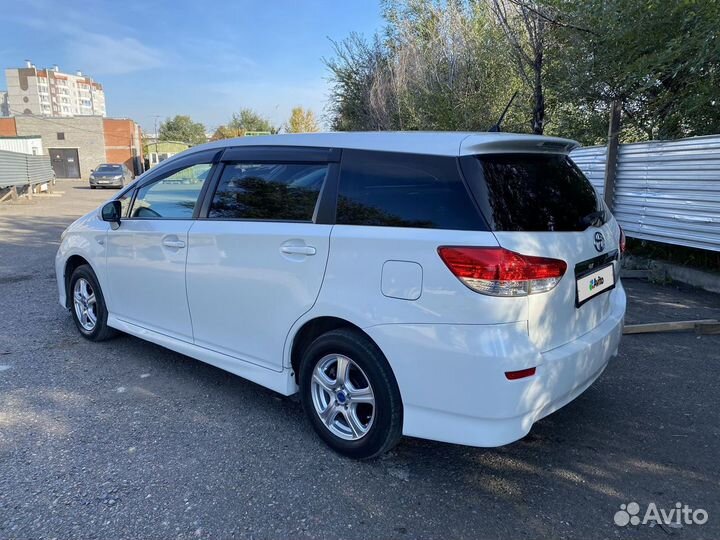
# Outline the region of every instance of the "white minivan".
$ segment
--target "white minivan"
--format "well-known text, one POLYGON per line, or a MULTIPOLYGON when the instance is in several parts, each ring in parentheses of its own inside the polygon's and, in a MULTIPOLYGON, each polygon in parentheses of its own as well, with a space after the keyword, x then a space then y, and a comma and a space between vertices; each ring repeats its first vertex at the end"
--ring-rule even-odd
POLYGON ((119 330, 209 363, 288 396, 298 392, 313 428, 336 451, 355 458, 373 457, 389 449, 404 435, 476 446, 500 446, 525 437, 535 422, 573 400, 598 378, 618 348, 627 299, 618 277, 625 236, 587 179, 567 155, 577 143, 559 138, 497 133, 375 133, 284 135, 226 140, 193 148, 154 167, 101 208, 77 220, 63 234, 56 261, 60 304, 69 309, 81 334, 92 341, 104 340, 119 330))

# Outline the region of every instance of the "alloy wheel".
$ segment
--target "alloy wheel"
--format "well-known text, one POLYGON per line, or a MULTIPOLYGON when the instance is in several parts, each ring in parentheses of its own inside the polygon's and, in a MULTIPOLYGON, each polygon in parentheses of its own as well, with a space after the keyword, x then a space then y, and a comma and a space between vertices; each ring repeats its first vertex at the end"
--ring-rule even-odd
POLYGON ((73 300, 75 313, 80 324, 85 331, 90 332, 94 330, 97 323, 97 303, 95 293, 89 281, 81 277, 75 283, 73 290, 73 300))
POLYGON ((375 396, 368 378, 361 368, 351 359, 341 354, 331 354, 323 357, 318 361, 312 375, 311 388, 312 401, 316 413, 327 429, 334 435, 344 440, 355 441, 365 436, 372 426, 375 416, 375 396))

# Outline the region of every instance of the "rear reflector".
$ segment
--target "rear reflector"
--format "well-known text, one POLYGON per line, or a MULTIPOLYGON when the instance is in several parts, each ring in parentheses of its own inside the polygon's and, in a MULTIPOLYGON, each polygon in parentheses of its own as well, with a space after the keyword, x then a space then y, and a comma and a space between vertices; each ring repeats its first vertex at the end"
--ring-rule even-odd
POLYGON ((522 370, 505 372, 505 375, 508 380, 515 380, 532 376, 536 373, 536 367, 524 369, 522 370))
POLYGON ((548 291, 555 287, 565 273, 567 266, 565 261, 556 259, 524 255, 499 247, 470 247, 440 246, 438 252, 440 257, 454 275, 472 290, 487 295, 513 297, 548 291))

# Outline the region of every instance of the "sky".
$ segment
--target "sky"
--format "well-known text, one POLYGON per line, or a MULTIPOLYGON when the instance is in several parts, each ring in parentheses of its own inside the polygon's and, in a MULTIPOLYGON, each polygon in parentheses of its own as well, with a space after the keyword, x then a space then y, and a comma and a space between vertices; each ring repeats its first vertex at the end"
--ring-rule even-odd
MULTIPOLYGON (((73 73, 79 70, 104 85, 108 117, 131 117, 147 132, 154 132, 155 116, 160 120, 183 113, 205 124, 207 132, 227 122, 234 111, 247 107, 254 109, 279 126, 288 119, 292 107, 300 105, 312 109, 321 121, 328 94, 328 71, 321 60, 333 56, 332 40, 340 41, 353 32, 370 36, 383 25, 379 0, 310 0, 164 1, 109 0, 76 2, 71 0, 0 0, 3 23, 0 35, 0 68, 23 67, 27 58, 39 68, 59 65, 61 71, 73 73)), ((4 70, 0 88, 5 89, 4 70)))

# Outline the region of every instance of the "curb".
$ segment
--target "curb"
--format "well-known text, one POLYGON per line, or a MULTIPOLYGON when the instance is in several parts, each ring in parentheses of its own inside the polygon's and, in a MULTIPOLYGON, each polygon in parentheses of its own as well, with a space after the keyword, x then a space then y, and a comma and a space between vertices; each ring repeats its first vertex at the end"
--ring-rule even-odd
POLYGON ((658 260, 647 259, 627 254, 623 259, 621 276, 629 278, 638 277, 637 272, 643 272, 650 279, 654 281, 667 281, 671 280, 679 282, 711 292, 720 294, 720 274, 704 271, 658 260))

